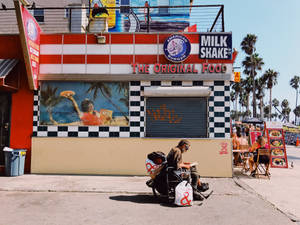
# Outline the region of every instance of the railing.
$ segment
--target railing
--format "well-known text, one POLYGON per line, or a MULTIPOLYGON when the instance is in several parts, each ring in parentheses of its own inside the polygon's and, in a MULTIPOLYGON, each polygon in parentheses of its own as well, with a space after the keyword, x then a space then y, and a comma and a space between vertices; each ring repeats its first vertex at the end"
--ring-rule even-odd
MULTIPOLYGON (((126 6, 116 7, 106 7, 109 13, 108 17, 105 13, 93 18, 91 16, 92 8, 88 7, 60 7, 36 8, 30 10, 38 21, 44 33, 77 33, 98 31, 103 28, 103 31, 114 32, 180 32, 184 31, 189 32, 225 32, 224 19, 224 5, 199 5, 191 6, 187 6, 157 6, 135 7, 126 6), (107 19, 108 30, 104 28, 107 19)), ((0 9, 0 33, 18 33, 18 28, 14 8, 9 8, 5 9, 0 9)))

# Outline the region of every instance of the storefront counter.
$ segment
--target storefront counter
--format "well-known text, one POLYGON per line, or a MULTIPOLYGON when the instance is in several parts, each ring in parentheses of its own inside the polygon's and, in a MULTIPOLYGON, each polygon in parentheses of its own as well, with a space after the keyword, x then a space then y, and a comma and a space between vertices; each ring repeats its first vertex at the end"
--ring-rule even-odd
MULTIPOLYGON (((148 153, 155 151, 161 151, 167 154, 171 148, 177 145, 179 138, 99 138, 74 138, 32 137, 32 154, 31 173, 56 174, 88 174, 111 175, 146 175, 145 162, 148 153)), ((191 143, 191 149, 183 155, 184 161, 196 161, 200 164, 197 167, 201 176, 210 177, 232 177, 232 162, 231 143, 230 139, 189 139, 191 143)))

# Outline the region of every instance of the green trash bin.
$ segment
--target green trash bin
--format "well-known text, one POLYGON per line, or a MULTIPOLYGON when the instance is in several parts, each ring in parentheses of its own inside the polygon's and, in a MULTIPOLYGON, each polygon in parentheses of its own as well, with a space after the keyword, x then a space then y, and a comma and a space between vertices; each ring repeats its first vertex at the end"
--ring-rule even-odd
POLYGON ((26 153, 27 150, 25 149, 13 149, 5 147, 3 150, 4 151, 5 163, 5 175, 8 176, 19 176, 24 174, 24 170, 26 153))

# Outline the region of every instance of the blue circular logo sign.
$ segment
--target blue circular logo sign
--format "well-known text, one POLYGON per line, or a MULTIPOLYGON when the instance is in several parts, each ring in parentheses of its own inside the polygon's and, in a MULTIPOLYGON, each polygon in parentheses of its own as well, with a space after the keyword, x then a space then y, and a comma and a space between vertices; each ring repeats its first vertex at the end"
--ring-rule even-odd
POLYGON ((29 19, 26 24, 27 34, 29 38, 33 41, 35 41, 37 38, 37 29, 36 25, 32 19, 29 19))
POLYGON ((182 62, 187 59, 190 54, 191 49, 191 45, 189 40, 185 36, 177 34, 173 35, 172 35, 167 38, 164 43, 164 53, 166 57, 169 61, 176 62, 182 62))

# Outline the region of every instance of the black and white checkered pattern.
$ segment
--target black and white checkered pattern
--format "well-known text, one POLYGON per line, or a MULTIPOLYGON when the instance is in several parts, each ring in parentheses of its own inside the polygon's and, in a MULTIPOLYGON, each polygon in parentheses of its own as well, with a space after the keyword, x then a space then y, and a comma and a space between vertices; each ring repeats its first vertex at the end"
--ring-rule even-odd
POLYGON ((33 136, 40 137, 144 137, 145 123, 145 104, 143 92, 145 86, 208 86, 211 90, 211 94, 208 102, 209 108, 208 112, 209 116, 208 124, 209 138, 230 138, 230 81, 131 81, 129 88, 129 121, 129 126, 105 126, 56 126, 39 126, 39 120, 40 92, 35 92, 34 97, 34 107, 33 130, 33 136))

